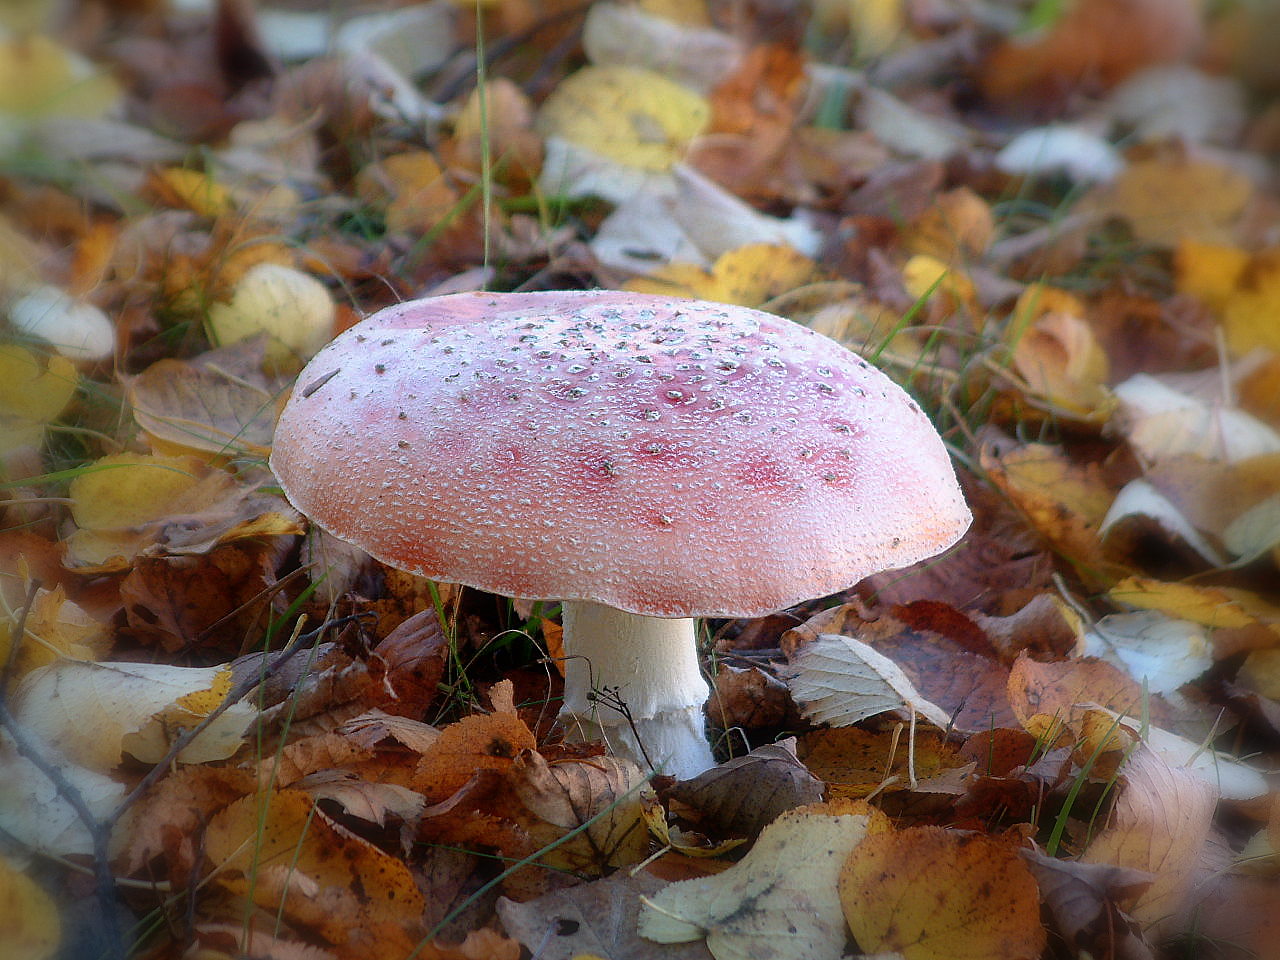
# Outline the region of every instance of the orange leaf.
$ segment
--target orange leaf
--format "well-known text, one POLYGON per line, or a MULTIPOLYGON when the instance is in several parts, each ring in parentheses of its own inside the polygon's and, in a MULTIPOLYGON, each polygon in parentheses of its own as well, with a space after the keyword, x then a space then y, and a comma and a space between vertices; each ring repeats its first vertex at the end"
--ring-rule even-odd
POLYGON ((1037 886, 1029 870, 1010 845, 981 835, 969 835, 936 827, 917 827, 895 832, 868 835, 846 860, 838 882, 844 915, 863 953, 895 953, 909 960, 1031 960, 1040 956, 1046 945, 1046 933, 1040 921, 1037 886))

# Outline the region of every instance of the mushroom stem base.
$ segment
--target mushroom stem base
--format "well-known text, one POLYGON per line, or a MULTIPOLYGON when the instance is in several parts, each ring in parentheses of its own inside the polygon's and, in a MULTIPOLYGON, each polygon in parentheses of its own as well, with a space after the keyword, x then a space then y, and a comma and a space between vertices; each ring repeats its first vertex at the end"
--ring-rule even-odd
POLYGON ((645 755, 657 770, 684 778, 697 775, 715 764, 706 737, 702 709, 709 692, 700 672, 693 619, 663 619, 628 613, 605 605, 583 601, 564 602, 565 690, 561 721, 572 738, 605 740, 614 752, 648 766, 645 755))

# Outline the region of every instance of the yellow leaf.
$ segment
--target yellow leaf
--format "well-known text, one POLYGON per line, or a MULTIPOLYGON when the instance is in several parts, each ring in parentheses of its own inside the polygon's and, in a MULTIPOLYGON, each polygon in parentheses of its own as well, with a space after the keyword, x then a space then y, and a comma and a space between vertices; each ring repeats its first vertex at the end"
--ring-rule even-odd
POLYGON ((712 112, 705 98, 655 72, 638 68, 615 66, 591 66, 579 70, 563 81, 545 102, 538 117, 538 128, 545 136, 555 135, 618 163, 648 171, 667 171, 684 153, 688 142, 704 130, 712 112))
MULTIPOLYGON (((306 792, 286 789, 274 794, 252 795, 232 803, 211 820, 205 839, 206 852, 217 868, 217 881, 235 893, 249 895, 263 909, 283 911, 284 918, 301 926, 313 927, 331 943, 344 943, 378 933, 380 924, 402 924, 412 932, 420 924, 424 901, 405 863, 330 822, 306 792)), ((361 956, 382 956, 377 950, 364 949, 361 956)))
POLYGON ((978 960, 1040 957, 1047 940, 1040 918, 1038 885, 1013 847, 994 838, 927 826, 869 836, 849 854, 838 879, 843 911, 861 951, 872 954, 893 954, 909 960, 978 960))
POLYGON ((646 277, 636 278, 624 284, 624 289, 637 292, 682 296, 759 308, 773 298, 815 281, 819 276, 819 269, 813 261, 788 246, 761 243, 744 246, 721 255, 709 271, 693 264, 675 263, 663 267, 646 277))
POLYGON ((191 169, 172 167, 156 171, 153 175, 152 186, 165 202, 174 207, 184 207, 202 216, 213 217, 230 211, 233 205, 230 192, 207 174, 191 169))
POLYGON ((1280 607, 1275 607, 1256 595, 1240 589, 1165 582, 1142 577, 1127 577, 1110 589, 1110 597, 1118 602, 1143 609, 1158 610, 1178 619, 1187 620, 1213 628, 1238 628, 1260 623, 1275 627, 1280 624, 1280 607))
POLYGON ((52 900, 35 882, 17 870, 6 860, 0 858, 0 944, 4 945, 6 960, 47 960, 55 955, 61 942, 61 928, 57 910, 52 900))
POLYGON ((1013 352, 1013 365, 1036 396, 1048 402, 1059 412, 1086 419, 1107 420, 1115 406, 1106 384, 1110 369, 1108 359, 1091 328, 1080 316, 1066 312, 1052 312, 1043 316, 1019 338, 1013 352))
POLYGON ((24 446, 41 444, 48 424, 62 412, 74 395, 79 379, 74 364, 62 355, 50 356, 46 366, 31 351, 13 344, 0 345, 0 450, 14 450, 24 446))
POLYGON ((200 461, 190 457, 160 457, 141 454, 124 453, 109 455, 93 463, 71 482, 69 490, 74 520, 81 529, 100 530, 135 527, 164 515, 170 504, 210 473, 210 469, 200 461))
POLYGON ((100 117, 119 100, 120 91, 114 80, 78 55, 44 35, 20 35, 0 40, 0 112, 30 116, 56 115, 82 117, 100 117))
POLYGON ((1248 177, 1225 166, 1182 158, 1155 158, 1130 163, 1112 183, 1100 188, 1084 201, 1084 205, 1101 214, 1118 217, 1127 221, 1137 239, 1159 246, 1174 247, 1187 238, 1208 243, 1229 243, 1236 223, 1253 196, 1253 187, 1248 177))
POLYGON ((910 259, 903 267, 903 282, 908 294, 916 300, 923 300, 930 296, 948 297, 957 308, 963 308, 975 317, 981 315, 975 287, 969 277, 933 256, 918 254, 910 259))
POLYGON ((425 233, 433 229, 458 209, 460 195, 450 184, 443 171, 429 151, 418 150, 387 157, 362 169, 357 177, 357 193, 362 200, 385 209, 387 228, 394 232, 425 233))
POLYGON ((1214 310, 1220 310, 1234 291, 1250 262, 1250 256, 1246 251, 1234 246, 1202 242, 1185 237, 1179 244, 1175 252, 1175 277, 1178 291, 1199 298, 1214 310))
POLYGON ((1280 250, 1269 250, 1255 255, 1236 288, 1228 295, 1221 308, 1221 317, 1228 345, 1234 354, 1241 355, 1259 347, 1275 352, 1280 352, 1280 323, 1276 322, 1280 310, 1280 250))
MULTIPOLYGON (((105 655, 109 648, 109 633, 105 625, 95 620, 78 605, 68 600, 62 587, 58 586, 53 590, 39 590, 25 622, 25 633, 13 673, 15 680, 34 670, 62 658, 77 659, 94 659, 105 655)), ((12 610, 0 620, 0 662, 7 661, 17 623, 18 611, 12 610)))

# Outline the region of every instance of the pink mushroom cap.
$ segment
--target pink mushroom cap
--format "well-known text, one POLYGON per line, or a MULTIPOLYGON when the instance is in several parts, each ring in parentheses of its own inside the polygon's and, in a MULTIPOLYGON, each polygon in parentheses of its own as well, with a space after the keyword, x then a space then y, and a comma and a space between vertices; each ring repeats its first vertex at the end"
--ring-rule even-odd
POLYGON ((906 393, 863 359, 827 337, 766 312, 722 304, 611 291, 514 294, 466 293, 410 302, 383 310, 338 336, 307 365, 278 424, 271 464, 289 499, 320 526, 394 567, 508 596, 586 600, 656 617, 756 616, 844 589, 871 574, 931 557, 955 542, 971 522, 946 449, 926 415, 906 393))

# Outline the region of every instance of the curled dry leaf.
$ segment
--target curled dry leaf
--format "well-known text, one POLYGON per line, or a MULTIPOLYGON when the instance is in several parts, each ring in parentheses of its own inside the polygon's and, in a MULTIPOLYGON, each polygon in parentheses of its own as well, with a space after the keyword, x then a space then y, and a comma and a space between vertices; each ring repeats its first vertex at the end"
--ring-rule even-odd
POLYGON ((258 493, 253 487, 240 484, 229 474, 191 456, 171 457, 124 453, 105 456, 87 467, 73 479, 69 490, 76 529, 67 540, 66 566, 80 573, 106 573, 127 570, 140 552, 155 545, 170 554, 199 554, 219 544, 243 538, 302 534, 301 517, 277 497, 258 493))
POLYGON ((639 862, 648 850, 648 837, 641 818, 641 800, 646 790, 644 775, 634 762, 607 756, 578 761, 569 759, 550 765, 542 755, 529 748, 516 757, 509 776, 510 788, 529 814, 524 825, 535 847, 542 847, 559 840, 572 831, 585 827, 574 837, 543 854, 538 860, 547 866, 589 875, 600 875, 606 868, 639 862))
POLYGON ((26 616, 25 633, 15 660, 9 658, 21 608, 0 605, 0 663, 11 663, 11 678, 17 680, 38 667, 46 666, 60 659, 93 660, 105 656, 111 646, 107 625, 94 619, 81 607, 67 598, 65 589, 60 585, 51 590, 39 589, 26 616))
POLYGON ((676 882, 644 901, 639 923, 640 936, 663 943, 681 943, 706 938, 707 947, 717 960, 749 960, 763 954, 805 960, 837 960, 843 952, 845 935, 836 883, 845 858, 868 834, 887 829, 887 817, 859 800, 801 806, 784 814, 763 830, 753 849, 738 864, 712 877, 676 882))
POLYGON ((1056 922, 1057 930, 1078 954, 1126 960, 1154 960, 1155 955, 1136 924, 1119 906, 1119 902, 1129 900, 1145 891, 1153 880, 1152 875, 1139 870, 1105 864, 1094 864, 1061 860, 1027 849, 1020 851, 1038 885, 1045 904, 1056 922))
POLYGON ((763 827, 791 808, 821 801, 824 785, 797 759, 795 738, 757 747, 745 756, 733 758, 701 774, 692 780, 678 782, 670 793, 672 797, 697 809, 703 827, 731 836, 756 836, 763 827))
POLYGON ((1046 933, 1040 921, 1039 897, 1035 880, 1013 846, 993 838, 934 827, 916 827, 868 836, 846 859, 839 877, 840 902, 854 937, 862 951, 875 954, 894 953, 908 960, 1037 960, 1046 946, 1046 933))

